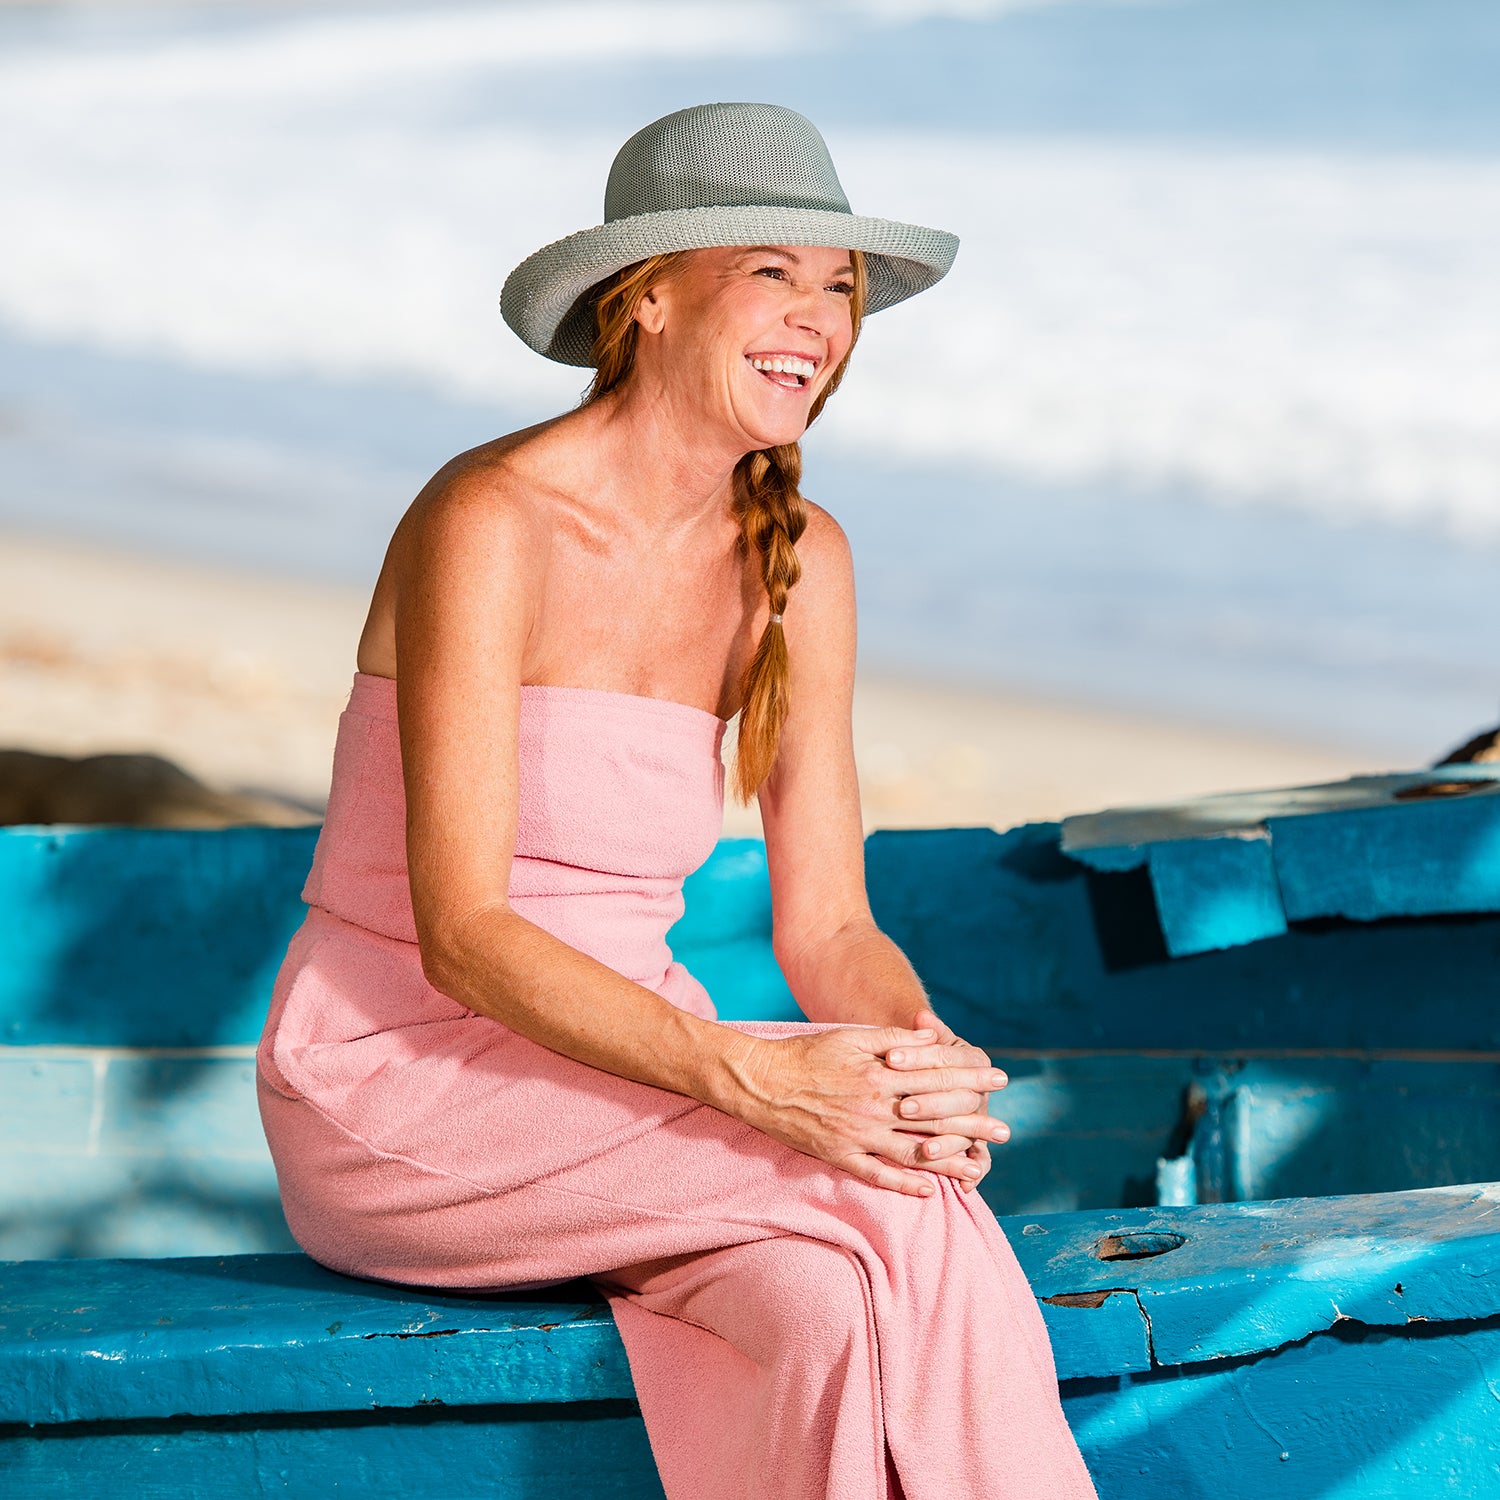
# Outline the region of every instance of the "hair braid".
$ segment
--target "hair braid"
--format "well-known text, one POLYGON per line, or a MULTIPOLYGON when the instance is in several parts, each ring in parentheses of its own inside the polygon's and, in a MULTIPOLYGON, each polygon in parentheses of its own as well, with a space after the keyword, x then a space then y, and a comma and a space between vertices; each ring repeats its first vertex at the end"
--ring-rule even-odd
MULTIPOLYGON (((745 551, 758 557, 772 616, 784 613, 790 591, 800 579, 801 565, 794 547, 807 527, 807 508, 799 488, 802 466, 800 444, 792 443, 745 455, 735 469, 733 502, 745 551)), ((774 618, 767 625, 741 681, 743 704, 737 738, 734 791, 740 802, 747 804, 773 769, 782 727, 790 707, 789 661, 784 632, 774 618)))
MULTIPOLYGON (((799 442, 745 454, 734 470, 732 507, 740 525, 740 543, 744 553, 758 557, 772 617, 781 615, 802 571, 795 547, 807 526, 808 512, 799 488, 803 461, 799 442)), ((781 732, 790 708, 790 663, 781 623, 773 618, 767 625, 741 680, 742 702, 732 789, 739 802, 748 804, 775 767, 781 732)), ((594 290, 596 334, 592 355, 596 374, 583 399, 586 405, 622 384, 633 368, 638 338, 635 313, 648 288, 670 277, 691 251, 655 256, 621 270, 594 290)), ((859 334, 866 297, 867 277, 863 254, 854 251, 851 352, 859 334)), ((844 376, 848 352, 812 405, 808 425, 815 421, 844 376)))

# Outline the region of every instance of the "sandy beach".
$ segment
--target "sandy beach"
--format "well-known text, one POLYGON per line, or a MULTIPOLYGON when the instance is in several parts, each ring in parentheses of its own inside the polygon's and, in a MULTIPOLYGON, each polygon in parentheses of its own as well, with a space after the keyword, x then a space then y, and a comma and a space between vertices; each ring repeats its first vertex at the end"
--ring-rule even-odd
MULTIPOLYGON (((325 799, 335 724, 348 693, 354 650, 367 602, 362 590, 153 558, 13 533, 0 536, 0 745, 67 754, 144 750, 166 756, 215 788, 273 794, 316 815, 325 799)), ((976 689, 895 679, 862 673, 856 692, 855 731, 865 827, 1007 826, 1110 806, 1165 800, 1214 791, 1314 781, 1376 768, 1348 750, 1289 743, 976 689)), ((728 803, 725 834, 758 834, 758 812, 728 803)))

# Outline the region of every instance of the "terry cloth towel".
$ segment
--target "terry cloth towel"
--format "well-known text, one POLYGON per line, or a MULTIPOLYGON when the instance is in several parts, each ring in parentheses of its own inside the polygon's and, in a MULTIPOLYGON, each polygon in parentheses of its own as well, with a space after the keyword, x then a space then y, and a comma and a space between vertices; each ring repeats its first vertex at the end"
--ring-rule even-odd
MULTIPOLYGON (((943 1177, 929 1200, 872 1187, 690 1098, 612 1076, 550 1051, 439 993, 423 977, 406 876, 404 800, 393 681, 359 674, 339 728, 328 812, 304 895, 310 907, 280 970, 258 1056, 259 1099, 289 1225, 308 1254, 335 1271, 420 1286, 493 1290, 596 1277, 617 1318, 668 1500, 887 1500, 897 1475, 906 1500, 1082 1500, 1095 1493, 1062 1412, 1046 1328, 1012 1251, 984 1202, 943 1177)), ((522 915, 676 1004, 713 1019, 710 997, 669 951, 664 935, 682 911, 682 882, 711 853, 723 823, 723 719, 688 705, 604 690, 533 685, 521 688, 519 826, 509 899, 522 915)), ((759 1036, 811 1029, 791 1023, 732 1023, 759 1036)))

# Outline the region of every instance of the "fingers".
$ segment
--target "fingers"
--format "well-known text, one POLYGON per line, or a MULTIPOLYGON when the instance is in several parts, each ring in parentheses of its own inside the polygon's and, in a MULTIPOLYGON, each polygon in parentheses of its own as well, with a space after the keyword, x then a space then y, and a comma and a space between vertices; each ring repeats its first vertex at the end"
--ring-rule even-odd
POLYGON ((890 1092, 902 1095, 919 1095, 965 1091, 983 1095, 1003 1087, 1007 1081, 1004 1072, 991 1068, 935 1066, 913 1070, 888 1069, 888 1076, 893 1082, 890 1092))
POLYGON ((973 1136, 955 1133, 926 1137, 915 1150, 914 1157, 924 1166, 930 1166, 943 1159, 955 1156, 963 1156, 973 1143, 973 1136))
POLYGON ((933 1176, 949 1177, 961 1186, 976 1185, 983 1175, 985 1168, 963 1152, 958 1152, 934 1161, 923 1163, 920 1174, 929 1179, 933 1176))
POLYGON ((929 1029, 934 1031, 939 1043, 952 1043, 959 1040, 954 1032, 929 1007, 918 1010, 913 1020, 913 1027, 918 1030, 929 1029))
POLYGON ((910 1121, 905 1118, 905 1106, 913 1101, 901 1100, 902 1129, 922 1132, 931 1138, 960 1138, 967 1144, 974 1141, 987 1141, 1002 1145, 1010 1139, 1011 1131, 1007 1123, 983 1113, 969 1113, 923 1120, 910 1121))
POLYGON ((873 1154, 856 1154, 838 1163, 858 1178, 875 1186, 892 1190, 911 1196, 930 1197, 938 1190, 927 1173, 907 1169, 895 1161, 873 1154))
POLYGON ((986 1113, 987 1095, 970 1090, 956 1090, 899 1097, 896 1102, 896 1111, 904 1123, 912 1128, 925 1128, 924 1122, 938 1121, 945 1118, 986 1113))
POLYGON ((964 1067, 984 1069, 1001 1072, 993 1067, 987 1054, 981 1049, 961 1042, 943 1044, 937 1043, 923 1046, 901 1045, 893 1048, 884 1055, 887 1065, 900 1070, 927 1070, 944 1067, 964 1067))
POLYGON ((876 1054, 886 1054, 893 1048, 903 1049, 920 1047, 933 1044, 937 1041, 937 1031, 933 1028, 909 1030, 896 1027, 855 1027, 848 1030, 847 1039, 861 1050, 876 1054))
POLYGON ((989 1170, 991 1163, 987 1144, 982 1141, 974 1141, 966 1153, 966 1158, 977 1169, 977 1176, 965 1180, 962 1184, 964 1191, 973 1191, 989 1170))

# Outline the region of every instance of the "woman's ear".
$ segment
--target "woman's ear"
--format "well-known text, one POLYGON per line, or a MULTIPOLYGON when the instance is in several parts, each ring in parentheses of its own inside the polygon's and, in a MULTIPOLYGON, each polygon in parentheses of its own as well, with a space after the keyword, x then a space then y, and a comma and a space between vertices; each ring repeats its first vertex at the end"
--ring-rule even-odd
POLYGON ((649 287, 636 308, 635 319, 639 326, 645 331, 652 334, 659 334, 664 327, 666 314, 665 307, 660 295, 662 287, 655 285, 649 287))

